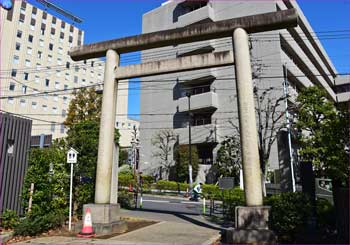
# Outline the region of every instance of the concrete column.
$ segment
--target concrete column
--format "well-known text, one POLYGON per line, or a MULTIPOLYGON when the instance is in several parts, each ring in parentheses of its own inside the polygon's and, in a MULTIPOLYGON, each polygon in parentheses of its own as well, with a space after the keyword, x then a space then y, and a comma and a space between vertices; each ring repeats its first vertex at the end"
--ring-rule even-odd
POLYGON ((258 144, 256 123, 252 79, 252 75, 250 58, 248 36, 245 30, 241 28, 236 28, 233 34, 233 41, 234 51, 236 84, 239 116, 240 134, 242 154, 243 175, 244 183, 245 198, 247 206, 259 206, 263 205, 263 200, 261 180, 261 173, 259 159, 258 144))
POLYGON ((101 119, 99 137, 98 155, 96 175, 95 200, 95 204, 106 204, 110 203, 111 184, 114 144, 114 136, 116 111, 117 82, 115 79, 115 75, 114 71, 119 64, 119 54, 113 50, 108 50, 106 54, 106 58, 104 80, 104 84, 102 104, 101 119))

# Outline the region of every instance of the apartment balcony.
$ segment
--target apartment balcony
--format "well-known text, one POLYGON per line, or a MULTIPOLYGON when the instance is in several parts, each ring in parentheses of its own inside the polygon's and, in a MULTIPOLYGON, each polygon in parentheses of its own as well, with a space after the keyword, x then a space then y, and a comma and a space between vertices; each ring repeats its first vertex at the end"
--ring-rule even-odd
MULTIPOLYGON (((216 93, 211 91, 205 93, 193 95, 190 97, 191 109, 192 112, 196 112, 212 110, 216 110, 218 107, 218 98, 216 93)), ((178 100, 178 112, 187 112, 188 110, 188 97, 183 97, 178 100)))
POLYGON ((200 24, 204 23, 213 22, 215 18, 214 10, 208 5, 205 6, 185 14, 178 17, 178 26, 180 27, 187 26, 195 24, 200 24))
POLYGON ((216 78, 217 77, 213 76, 211 71, 204 71, 202 76, 191 79, 181 80, 178 82, 182 85, 187 86, 197 86, 199 84, 211 84, 216 78))
MULTIPOLYGON (((207 125, 196 126, 192 126, 191 129, 191 144, 213 143, 217 143, 216 138, 215 125, 211 124, 207 124, 207 125)), ((175 134, 179 135, 179 144, 181 145, 185 145, 189 143, 189 137, 188 139, 189 134, 188 125, 187 127, 175 129, 175 134)))

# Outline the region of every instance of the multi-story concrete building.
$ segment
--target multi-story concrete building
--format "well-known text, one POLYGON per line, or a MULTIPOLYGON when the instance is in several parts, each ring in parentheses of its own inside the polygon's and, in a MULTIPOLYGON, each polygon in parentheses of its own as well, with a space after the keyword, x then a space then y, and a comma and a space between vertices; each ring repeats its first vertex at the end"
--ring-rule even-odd
MULTIPOLYGON (((306 18, 296 2, 288 0, 284 1, 168 1, 158 8, 143 15, 143 33, 147 33, 215 21, 293 8, 298 10, 300 17, 299 27, 250 35, 251 51, 251 59, 253 66, 253 80, 255 89, 260 98, 264 98, 261 105, 265 114, 267 104, 271 105, 284 96, 284 79, 287 78, 289 91, 288 103, 292 105, 299 90, 312 85, 319 85, 326 90, 330 99, 336 103, 336 94, 332 88, 337 77, 337 71, 328 56, 306 18)), ((141 93, 140 152, 141 170, 156 175, 161 161, 153 156, 157 149, 152 144, 152 139, 159 130, 172 129, 179 140, 178 144, 188 144, 188 129, 189 119, 188 98, 185 94, 190 92, 192 136, 192 144, 197 146, 201 169, 198 179, 203 180, 216 159, 216 153, 222 140, 226 137, 236 133, 235 128, 238 124, 237 103, 234 66, 151 77, 143 80, 141 93)), ((232 50, 232 38, 222 38, 213 40, 144 51, 142 55, 142 62, 161 59, 166 59, 198 54, 232 50)), ((279 134, 272 146, 269 161, 269 169, 279 169, 289 164, 288 144, 285 134, 279 134)), ((275 107, 277 116, 286 111, 283 100, 275 107)), ((280 124, 286 121, 283 115, 278 119, 280 124)), ((269 125, 272 119, 268 117, 269 125)))
POLYGON ((84 31, 43 10, 24 1, 13 1, 13 8, 9 10, 0 7, 1 24, 1 110, 28 117, 33 120, 32 135, 45 134, 52 134, 56 138, 65 136, 64 122, 72 95, 73 89, 88 86, 94 86, 103 82, 104 62, 100 60, 92 60, 80 62, 73 62, 68 54, 71 47, 82 45, 84 41, 84 31))
POLYGON ((115 127, 119 130, 120 136, 119 145, 123 148, 130 148, 132 145, 132 141, 134 137, 138 138, 139 125, 139 121, 128 117, 128 111, 129 85, 128 81, 120 81, 118 85, 118 91, 117 95, 118 101, 117 100, 116 118, 115 127))

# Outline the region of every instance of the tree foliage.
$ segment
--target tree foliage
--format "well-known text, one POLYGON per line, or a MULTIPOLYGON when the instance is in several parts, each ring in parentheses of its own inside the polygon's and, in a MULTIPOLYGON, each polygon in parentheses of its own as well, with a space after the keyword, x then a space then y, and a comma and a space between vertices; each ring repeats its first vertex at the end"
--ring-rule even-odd
POLYGON ((67 211, 68 205, 67 198, 69 191, 69 175, 67 170, 66 157, 66 148, 58 142, 55 142, 50 148, 36 149, 32 149, 30 153, 29 163, 29 167, 25 178, 22 196, 25 208, 28 209, 29 193, 31 183, 34 183, 34 189, 32 207, 33 212, 47 213, 52 210, 67 211))
POLYGON ((73 92, 74 98, 70 101, 67 117, 64 123, 67 127, 70 127, 76 123, 86 120, 99 121, 101 114, 102 96, 96 93, 95 88, 82 88, 84 89, 77 90, 73 92))
POLYGON ((302 161, 307 162, 311 162, 316 170, 319 176, 332 178, 340 183, 348 185, 349 175, 349 128, 350 126, 349 113, 345 111, 338 111, 333 103, 328 100, 326 92, 318 87, 309 87, 302 91, 298 96, 297 118, 296 127, 300 133, 298 137, 300 145, 300 156, 302 161))
POLYGON ((168 176, 170 169, 174 164, 174 162, 171 156, 172 152, 173 154, 174 145, 176 141, 176 136, 173 131, 173 130, 168 129, 170 130, 163 130, 158 132, 153 138, 151 142, 156 148, 156 149, 153 153, 153 157, 155 157, 159 160, 159 164, 161 168, 161 169, 165 171, 165 176, 168 176))
POLYGON ((233 136, 227 136, 221 143, 221 145, 217 153, 217 157, 216 162, 214 165, 218 172, 219 177, 235 177, 235 180, 239 180, 241 165, 241 149, 240 140, 239 136, 235 135, 231 135, 233 136))
MULTIPOLYGON (((180 145, 175 148, 175 173, 177 181, 178 182, 189 182, 189 172, 188 168, 189 164, 189 149, 188 145, 180 145)), ((197 147, 193 144, 191 148, 192 168, 192 174, 193 180, 195 180, 198 173, 199 165, 199 161, 197 147)))

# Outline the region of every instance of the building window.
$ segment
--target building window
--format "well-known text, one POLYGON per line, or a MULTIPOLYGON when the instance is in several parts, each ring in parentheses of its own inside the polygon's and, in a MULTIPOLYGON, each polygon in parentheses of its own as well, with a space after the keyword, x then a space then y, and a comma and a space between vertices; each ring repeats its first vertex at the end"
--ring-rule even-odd
POLYGON ((62 117, 65 117, 67 115, 67 111, 66 110, 62 110, 62 117))
POLYGON ((25 17, 24 18, 25 15, 24 14, 20 14, 20 16, 19 21, 20 25, 24 23, 25 17))
POLYGON ((31 24, 30 27, 30 28, 33 32, 35 30, 35 26, 31 24))
POLYGON ((47 111, 47 105, 42 105, 42 109, 45 111, 47 111))
POLYGON ((62 65, 62 59, 60 58, 57 59, 57 64, 60 65, 62 65))
POLYGON ((32 109, 37 109, 37 102, 32 102, 32 109))
POLYGON ((68 85, 64 85, 64 90, 67 90, 68 89, 68 85))
POLYGON ((94 61, 91 61, 91 67, 94 67, 94 61))
POLYGON ((37 56, 38 58, 42 58, 42 52, 40 51, 38 51, 37 56))
POLYGON ((31 44, 33 41, 33 36, 31 35, 28 36, 28 40, 31 44))
POLYGON ((76 65, 75 68, 75 72, 79 72, 79 66, 76 65))
POLYGON ((52 62, 52 55, 48 55, 48 62, 52 62))
POLYGON ((51 42, 49 45, 49 50, 52 51, 53 49, 53 44, 51 42))
POLYGON ((40 33, 41 31, 41 35, 45 35, 45 29, 41 29, 40 33))
POLYGON ((49 87, 49 83, 50 83, 49 79, 45 79, 45 86, 48 87, 49 87))
POLYGON ((21 99, 20 102, 21 107, 25 107, 26 105, 26 100, 25 99, 21 99))
POLYGON ((38 83, 40 82, 40 77, 36 75, 35 78, 35 82, 38 83))
POLYGON ((63 54, 63 50, 60 46, 58 49, 58 53, 61 54, 63 54))
POLYGON ((70 62, 66 62, 66 68, 69 69, 70 67, 70 62))
POLYGON ((58 95, 56 93, 53 98, 53 100, 57 102, 58 100, 58 95))
POLYGON ((30 60, 25 60, 25 66, 30 67, 31 65, 31 64, 30 60))
POLYGON ((27 86, 26 85, 22 85, 22 93, 25 94, 27 93, 27 86))
POLYGON ((12 83, 11 81, 9 88, 10 91, 15 91, 15 83, 12 83))
POLYGON ((60 133, 63 134, 65 133, 65 128, 64 124, 61 124, 60 133))
POLYGON ((16 77, 17 73, 17 69, 12 69, 11 74, 12 77, 16 77))
POLYGON ((94 77, 94 71, 91 71, 91 77, 94 77))
POLYGON ((29 78, 29 73, 25 72, 24 73, 24 80, 28 80, 29 78))
POLYGON ((14 104, 14 98, 12 97, 8 97, 8 103, 10 104, 14 104))
POLYGON ((39 44, 42 48, 44 46, 44 42, 41 38, 39 41, 39 44))
POLYGON ((32 54, 32 48, 28 47, 27 48, 27 54, 30 55, 32 54))
POLYGON ((19 64, 19 56, 17 56, 15 55, 13 59, 13 64, 19 64))
POLYGON ((74 76, 74 83, 78 83, 78 77, 76 76, 74 76))
POLYGON ((65 73, 65 79, 68 80, 70 79, 70 74, 69 73, 65 73))
POLYGON ((83 68, 83 74, 86 74, 86 68, 83 68))
POLYGON ((64 104, 68 104, 68 97, 64 96, 63 98, 63 102, 64 104))
POLYGON ((20 38, 22 37, 22 31, 18 30, 17 33, 17 37, 20 38))
POLYGON ((53 107, 52 110, 55 115, 57 112, 57 107, 53 107))
POLYGON ((18 50, 19 52, 21 45, 20 43, 16 43, 16 50, 18 50))
POLYGON ((25 5, 23 8, 23 5, 20 9, 20 13, 25 15, 26 7, 25 9, 25 5))
POLYGON ((55 131, 55 124, 53 123, 51 123, 51 132, 54 133, 55 131))
POLYGON ((59 89, 60 86, 58 85, 60 84, 57 80, 55 83, 55 89, 59 89))
POLYGON ((85 85, 86 84, 86 80, 84 79, 82 79, 82 84, 85 85))
POLYGON ((52 24, 54 24, 55 25, 57 21, 57 18, 56 17, 52 17, 52 24))

